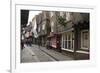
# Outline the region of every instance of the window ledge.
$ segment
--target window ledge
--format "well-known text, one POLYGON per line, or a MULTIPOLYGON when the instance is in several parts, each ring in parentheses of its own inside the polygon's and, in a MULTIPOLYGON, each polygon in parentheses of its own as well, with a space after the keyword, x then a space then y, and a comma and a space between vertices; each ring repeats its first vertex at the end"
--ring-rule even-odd
POLYGON ((62 48, 62 50, 69 51, 70 52, 74 52, 74 50, 73 50, 62 48))
POLYGON ((89 54, 89 52, 81 50, 77 50, 76 52, 78 53, 89 54))

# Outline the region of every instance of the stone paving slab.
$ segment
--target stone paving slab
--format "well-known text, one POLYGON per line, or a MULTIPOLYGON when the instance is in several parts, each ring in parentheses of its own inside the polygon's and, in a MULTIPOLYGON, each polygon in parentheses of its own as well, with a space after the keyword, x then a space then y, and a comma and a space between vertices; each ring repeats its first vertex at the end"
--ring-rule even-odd
POLYGON ((21 51, 21 61, 22 63, 31 62, 38 62, 39 61, 36 56, 32 56, 32 51, 31 53, 28 47, 27 47, 22 50, 21 51))
POLYGON ((24 63, 38 62, 44 62, 57 61, 64 61, 73 60, 73 58, 63 54, 59 52, 52 49, 46 49, 45 47, 41 47, 40 45, 40 47, 37 45, 34 45, 30 46, 24 46, 26 47, 22 50, 21 51, 21 62, 24 63))
POLYGON ((40 47, 36 46, 32 46, 31 50, 32 48, 32 52, 33 50, 36 56, 37 56, 40 61, 41 62, 54 61, 56 61, 51 57, 47 55, 47 54, 40 50, 40 47))
MULTIPOLYGON (((55 58, 59 61, 62 61, 73 60, 73 58, 69 56, 67 56, 61 53, 51 49, 47 49, 44 47, 40 47, 40 49, 50 55, 55 58)), ((38 47, 37 45, 33 45, 33 46, 37 46, 38 47)))

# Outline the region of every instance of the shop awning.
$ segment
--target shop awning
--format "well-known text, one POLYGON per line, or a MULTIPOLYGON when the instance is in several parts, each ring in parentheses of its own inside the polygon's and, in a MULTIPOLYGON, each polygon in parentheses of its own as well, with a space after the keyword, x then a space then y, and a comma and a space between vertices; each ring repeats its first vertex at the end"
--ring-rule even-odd
POLYGON ((48 36, 47 37, 49 38, 61 35, 58 33, 52 33, 48 36))
POLYGON ((61 34, 67 32, 73 31, 74 29, 75 28, 70 28, 65 30, 61 32, 58 33, 61 34))

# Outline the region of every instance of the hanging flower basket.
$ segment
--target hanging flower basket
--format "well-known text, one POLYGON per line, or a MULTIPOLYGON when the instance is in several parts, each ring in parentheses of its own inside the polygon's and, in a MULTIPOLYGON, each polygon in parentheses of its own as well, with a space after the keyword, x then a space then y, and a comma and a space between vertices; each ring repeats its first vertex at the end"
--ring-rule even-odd
POLYGON ((66 18, 62 17, 63 16, 58 16, 57 19, 58 23, 64 26, 64 27, 70 22, 72 21, 66 21, 66 18))

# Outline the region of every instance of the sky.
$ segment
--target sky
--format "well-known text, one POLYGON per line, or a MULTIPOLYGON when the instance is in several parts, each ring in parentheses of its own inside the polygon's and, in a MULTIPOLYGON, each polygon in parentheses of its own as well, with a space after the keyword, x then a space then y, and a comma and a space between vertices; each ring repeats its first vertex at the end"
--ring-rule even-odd
MULTIPOLYGON (((35 15, 37 15, 43 11, 29 11, 29 12, 28 24, 26 25, 29 25, 29 22, 32 21, 33 17, 35 17, 35 15)), ((36 29, 37 27, 36 21, 35 20, 34 25, 33 30, 32 30, 34 34, 34 37, 37 38, 38 36, 36 29)))
POLYGON ((34 11, 33 10, 29 11, 29 13, 28 23, 27 26, 31 20, 32 22, 33 17, 36 15, 37 15, 43 11, 34 11))

